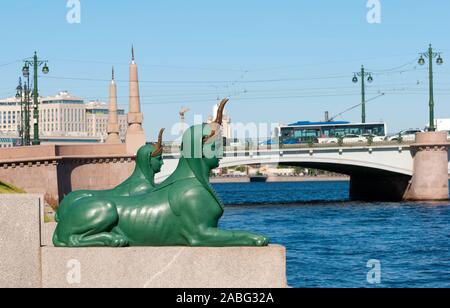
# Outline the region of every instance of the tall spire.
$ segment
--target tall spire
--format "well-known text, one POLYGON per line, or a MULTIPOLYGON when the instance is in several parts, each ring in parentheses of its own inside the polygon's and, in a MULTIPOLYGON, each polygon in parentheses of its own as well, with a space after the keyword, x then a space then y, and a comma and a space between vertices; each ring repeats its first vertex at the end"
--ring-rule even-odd
POLYGON ((143 119, 143 114, 141 113, 140 98, 139 85, 138 72, 138 68, 135 62, 134 46, 132 46, 132 61, 130 65, 130 75, 129 86, 130 90, 129 95, 129 104, 128 123, 128 127, 126 137, 127 151, 131 154, 136 154, 140 147, 146 144, 146 137, 144 131, 142 127, 143 119))
POLYGON ((118 119, 118 115, 117 108, 118 110, 117 101, 117 87, 115 81, 115 76, 114 67, 112 67, 112 78, 109 90, 109 106, 108 119, 107 136, 106 143, 111 144, 117 144, 121 143, 120 137, 120 133, 118 119))

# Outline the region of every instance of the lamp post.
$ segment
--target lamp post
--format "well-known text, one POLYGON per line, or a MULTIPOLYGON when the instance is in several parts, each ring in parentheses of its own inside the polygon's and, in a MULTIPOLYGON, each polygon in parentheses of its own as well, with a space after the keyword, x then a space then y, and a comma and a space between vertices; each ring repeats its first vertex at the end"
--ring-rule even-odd
POLYGON ((355 84, 359 82, 358 77, 362 78, 361 79, 361 91, 362 101, 361 99, 362 113, 361 117, 362 119, 362 123, 366 123, 366 110, 365 89, 365 79, 367 76, 367 81, 372 84, 373 80, 372 73, 368 72, 366 72, 364 66, 362 66, 360 72, 354 74, 354 76, 352 80, 355 84))
POLYGON ((25 65, 22 70, 23 76, 27 79, 24 83, 23 92, 23 101, 24 123, 24 141, 23 145, 25 146, 29 146, 31 141, 30 132, 30 77, 30 73, 28 64, 25 64, 25 65))
POLYGON ((33 124, 34 132, 32 144, 35 145, 40 145, 39 134, 39 108, 38 103, 39 105, 38 98, 39 94, 38 93, 38 67, 44 65, 42 70, 43 74, 49 74, 49 69, 47 65, 47 61, 42 61, 38 60, 37 52, 35 52, 33 57, 24 61, 25 64, 22 70, 24 77, 29 78, 30 74, 30 68, 32 65, 33 69, 34 84, 33 91, 33 124))
POLYGON ((20 100, 20 121, 19 132, 19 136, 21 140, 21 146, 25 145, 24 144, 24 115, 23 100, 23 96, 24 90, 22 86, 22 81, 20 77, 19 80, 19 84, 16 89, 17 91, 16 95, 16 99, 20 100))
POLYGON ((24 120, 25 124, 24 131, 24 144, 25 146, 29 146, 31 142, 30 131, 30 93, 29 80, 27 80, 29 81, 24 83, 24 120))
POLYGON ((431 43, 429 46, 428 52, 420 53, 419 64, 422 65, 426 64, 425 58, 428 58, 429 64, 429 116, 430 120, 428 131, 432 132, 436 131, 434 116, 434 94, 433 77, 434 79, 433 72, 433 58, 437 58, 436 62, 439 66, 443 64, 443 60, 440 53, 434 53, 431 43))

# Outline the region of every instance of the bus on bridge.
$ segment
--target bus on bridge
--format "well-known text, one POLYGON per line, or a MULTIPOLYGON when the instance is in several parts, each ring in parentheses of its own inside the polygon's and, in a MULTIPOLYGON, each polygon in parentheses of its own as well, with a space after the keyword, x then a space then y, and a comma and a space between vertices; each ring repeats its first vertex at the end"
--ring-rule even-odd
POLYGON ((373 141, 377 142, 384 141, 386 137, 387 127, 386 123, 352 123, 343 121, 325 122, 316 122, 302 121, 286 126, 281 126, 276 133, 280 139, 280 143, 285 145, 294 144, 321 143, 321 144, 334 143, 338 143, 338 139, 342 138, 345 143, 350 143, 367 142, 368 138, 372 138, 373 141))

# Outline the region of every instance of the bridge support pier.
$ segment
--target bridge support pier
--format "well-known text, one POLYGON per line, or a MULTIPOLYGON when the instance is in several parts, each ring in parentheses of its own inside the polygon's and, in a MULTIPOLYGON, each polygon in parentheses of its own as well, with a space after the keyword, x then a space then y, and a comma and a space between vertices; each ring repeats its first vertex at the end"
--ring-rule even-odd
POLYGON ((352 175, 350 182, 350 199, 356 201, 402 201, 404 194, 407 189, 410 180, 410 176, 395 174, 382 174, 378 175, 370 174, 360 174, 356 175, 352 175))
POLYGON ((448 149, 450 144, 447 140, 447 132, 427 132, 416 134, 416 143, 411 146, 411 150, 414 160, 413 177, 409 187, 405 194, 404 200, 419 201, 444 201, 449 199, 448 155, 448 149))

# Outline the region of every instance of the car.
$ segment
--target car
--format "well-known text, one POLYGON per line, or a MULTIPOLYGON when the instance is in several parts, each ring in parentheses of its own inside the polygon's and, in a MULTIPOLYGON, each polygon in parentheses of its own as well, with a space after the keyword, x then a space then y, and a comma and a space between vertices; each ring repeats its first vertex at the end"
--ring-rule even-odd
POLYGON ((372 141, 376 143, 378 142, 382 142, 385 141, 385 137, 383 136, 378 136, 371 134, 364 134, 361 136, 367 140, 365 141, 369 141, 369 138, 372 138, 372 141))
MULTIPOLYGON (((354 134, 348 134, 344 136, 343 135, 342 142, 345 144, 360 143, 367 142, 367 139, 362 136, 354 134)), ((329 144, 335 144, 339 143, 339 138, 331 138, 326 142, 329 144)))
POLYGON ((400 135, 402 139, 404 141, 415 141, 416 135, 418 133, 420 133, 424 131, 420 129, 409 129, 407 130, 403 130, 398 133, 398 134, 390 136, 385 139, 388 141, 399 141, 400 135))

